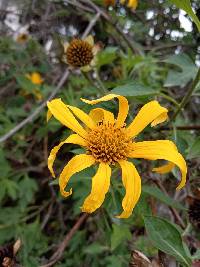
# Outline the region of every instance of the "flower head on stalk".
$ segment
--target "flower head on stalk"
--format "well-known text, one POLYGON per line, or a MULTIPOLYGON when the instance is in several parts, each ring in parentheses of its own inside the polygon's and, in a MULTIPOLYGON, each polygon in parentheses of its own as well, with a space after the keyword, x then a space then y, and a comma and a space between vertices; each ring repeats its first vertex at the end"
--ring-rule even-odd
POLYGON ((82 146, 86 150, 85 154, 76 155, 69 161, 62 171, 59 177, 59 184, 61 194, 66 197, 72 194, 72 189, 65 191, 65 189, 71 176, 80 171, 93 165, 98 164, 98 168, 97 172, 92 179, 92 187, 91 192, 84 201, 82 208, 82 212, 92 213, 101 206, 110 187, 111 167, 113 165, 120 167, 122 172, 122 181, 126 191, 125 195, 122 201, 123 212, 116 217, 121 218, 127 218, 131 215, 134 208, 139 199, 141 192, 141 179, 134 165, 129 159, 142 158, 149 160, 165 160, 170 162, 163 166, 152 169, 159 173, 165 173, 170 171, 175 165, 178 166, 181 172, 181 181, 177 188, 180 189, 185 185, 187 169, 185 161, 173 142, 168 140, 145 141, 139 142, 136 141, 136 136, 148 125, 154 126, 164 121, 168 118, 167 114, 168 110, 160 105, 157 101, 152 101, 144 105, 130 124, 126 127, 125 121, 128 114, 129 108, 128 102, 126 98, 122 96, 114 94, 109 94, 96 100, 90 100, 82 99, 83 102, 91 105, 117 98, 119 102, 119 111, 116 119, 113 113, 101 108, 94 108, 88 114, 76 107, 64 104, 61 99, 55 99, 47 103, 48 107, 47 119, 50 119, 52 115, 64 125, 68 128, 75 132, 51 150, 48 160, 48 167, 54 178, 55 174, 53 168, 53 164, 57 153, 63 144, 71 143, 82 146), (79 123, 77 119, 81 120, 83 125, 79 123))
POLYGON ((63 46, 64 47, 63 62, 64 62, 74 68, 79 68, 83 71, 87 72, 87 71, 91 70, 91 68, 95 66, 96 62, 96 55, 99 50, 99 45, 95 44, 94 45, 94 40, 92 36, 90 35, 85 38, 86 39, 81 39, 75 38, 69 43, 64 43, 63 46))

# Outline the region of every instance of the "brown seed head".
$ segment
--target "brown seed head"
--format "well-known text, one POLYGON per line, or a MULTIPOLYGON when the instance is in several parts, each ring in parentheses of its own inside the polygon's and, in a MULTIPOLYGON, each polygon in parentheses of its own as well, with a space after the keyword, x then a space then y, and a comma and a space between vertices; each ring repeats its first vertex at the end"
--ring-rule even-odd
POLYGON ((72 40, 67 49, 66 54, 68 64, 69 64, 74 67, 81 67, 86 66, 90 64, 93 58, 92 45, 91 45, 87 42, 83 40, 77 39, 73 39, 75 40, 72 40))
POLYGON ((128 152, 129 152, 131 148, 132 142, 126 133, 126 129, 124 128, 118 128, 113 124, 109 122, 105 123, 106 122, 100 122, 96 128, 90 132, 89 131, 87 142, 88 140, 88 147, 87 145, 88 152, 97 160, 95 161, 102 162, 112 164, 114 164, 120 160, 124 159, 123 160, 127 159, 128 152))

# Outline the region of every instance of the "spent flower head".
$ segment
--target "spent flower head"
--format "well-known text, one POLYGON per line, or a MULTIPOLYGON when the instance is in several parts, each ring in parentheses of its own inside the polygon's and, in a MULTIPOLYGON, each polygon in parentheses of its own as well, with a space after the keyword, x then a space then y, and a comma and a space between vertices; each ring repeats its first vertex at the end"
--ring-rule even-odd
POLYGON ((79 68, 83 71, 88 71, 93 67, 95 66, 96 62, 96 55, 99 50, 99 46, 94 44, 94 40, 92 36, 90 35, 83 39, 74 38, 70 43, 65 43, 63 44, 64 50, 63 61, 68 64, 72 67, 75 68, 79 68))
POLYGON ((109 94, 96 100, 81 100, 87 104, 94 105, 103 101, 108 101, 114 98, 118 98, 119 102, 119 111, 116 119, 113 113, 101 108, 94 108, 88 114, 76 107, 64 104, 61 99, 55 99, 47 103, 48 107, 47 119, 50 119, 52 115, 64 125, 68 128, 75 132, 51 150, 48 160, 48 167, 54 178, 55 174, 53 168, 53 164, 57 154, 62 145, 70 143, 82 146, 85 150, 85 154, 76 155, 69 161, 62 171, 59 177, 59 181, 60 191, 63 196, 67 197, 72 194, 72 188, 68 193, 65 189, 71 176, 80 171, 93 165, 98 164, 98 171, 92 179, 92 187, 91 192, 84 202, 82 208, 82 212, 92 213, 101 206, 110 187, 111 170, 111 166, 115 165, 121 168, 122 174, 122 181, 126 191, 122 204, 123 212, 116 217, 121 218, 127 218, 131 215, 134 208, 139 199, 141 192, 141 181, 140 176, 135 166, 129 159, 142 158, 150 160, 165 160, 169 162, 165 165, 152 170, 159 173, 165 173, 171 171, 176 164, 181 171, 182 177, 177 189, 181 188, 185 185, 187 169, 185 161, 173 142, 168 140, 145 141, 139 142, 136 141, 136 136, 148 125, 154 126, 164 121, 168 118, 167 114, 168 110, 160 105, 157 101, 152 101, 144 105, 130 124, 126 127, 125 121, 128 114, 129 108, 128 102, 126 98, 122 96, 114 94, 109 94), (77 119, 83 122, 84 126, 79 123, 77 119))

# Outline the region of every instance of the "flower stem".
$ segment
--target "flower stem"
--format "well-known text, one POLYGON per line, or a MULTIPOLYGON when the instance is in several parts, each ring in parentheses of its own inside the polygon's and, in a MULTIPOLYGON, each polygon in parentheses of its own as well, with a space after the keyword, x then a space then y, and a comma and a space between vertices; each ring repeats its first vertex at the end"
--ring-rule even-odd
POLYGON ((166 99, 171 102, 177 106, 178 109, 179 107, 179 103, 174 99, 168 95, 165 94, 161 92, 162 93, 159 93, 160 96, 166 99))
POLYGON ((182 100, 179 106, 175 112, 171 119, 171 121, 174 121, 177 116, 180 112, 185 106, 189 100, 200 79, 200 68, 199 68, 195 78, 192 83, 191 86, 185 96, 182 100))
POLYGON ((96 79, 99 85, 100 93, 102 93, 104 95, 108 94, 108 91, 101 80, 101 79, 97 70, 96 68, 95 71, 96 79))

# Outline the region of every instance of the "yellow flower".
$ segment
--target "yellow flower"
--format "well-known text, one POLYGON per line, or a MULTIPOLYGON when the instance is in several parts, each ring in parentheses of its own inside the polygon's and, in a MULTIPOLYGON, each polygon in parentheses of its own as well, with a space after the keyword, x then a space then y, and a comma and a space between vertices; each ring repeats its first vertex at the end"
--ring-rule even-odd
POLYGON ((75 68, 79 68, 83 71, 89 71, 96 63, 96 55, 99 50, 99 46, 94 44, 94 40, 92 36, 90 35, 83 39, 84 40, 78 39, 74 39, 69 43, 65 43, 63 44, 64 50, 63 61, 71 66, 75 68))
MULTIPOLYGON (((138 4, 138 0, 128 0, 127 6, 130 8, 134 9, 135 10, 136 9, 138 4)), ((120 0, 120 3, 124 5, 126 1, 127 0, 120 0)))
POLYGON ((66 197, 72 194, 72 189, 67 193, 65 189, 71 176, 78 172, 95 164, 99 164, 97 172, 92 179, 92 187, 91 192, 84 202, 82 208, 83 212, 92 213, 101 206, 109 189, 111 173, 111 165, 116 165, 120 167, 122 171, 122 181, 126 191, 122 204, 123 212, 116 217, 121 218, 128 218, 139 199, 141 192, 141 179, 133 163, 127 160, 130 158, 142 158, 150 160, 166 160, 170 163, 161 167, 152 169, 159 173, 165 173, 169 171, 177 164, 182 174, 181 182, 176 189, 180 189, 185 185, 187 169, 185 161, 173 142, 168 140, 161 140, 137 142, 134 138, 148 125, 154 126, 164 121, 168 118, 167 114, 168 110, 160 105, 157 101, 152 101, 144 105, 130 124, 126 128, 125 121, 128 114, 129 107, 127 99, 122 96, 114 94, 110 94, 96 100, 88 100, 82 99, 83 102, 92 105, 115 98, 119 99, 119 110, 116 120, 112 112, 99 108, 92 109, 88 114, 76 107, 64 104, 61 99, 55 99, 47 103, 48 107, 47 119, 49 120, 52 115, 64 125, 76 133, 71 135, 68 138, 52 149, 48 159, 48 167, 54 178, 53 164, 57 153, 61 146, 67 143, 79 145, 86 149, 86 153, 74 156, 67 164, 62 171, 59 178, 59 183, 61 194, 66 197), (77 119, 83 122, 84 126, 79 123, 77 119))
POLYGON ((26 74, 26 76, 35 86, 36 84, 36 87, 34 91, 34 94, 38 100, 42 100, 42 98, 43 98, 41 93, 38 87, 39 86, 43 83, 43 80, 41 76, 38 72, 34 72, 30 74, 26 74))

